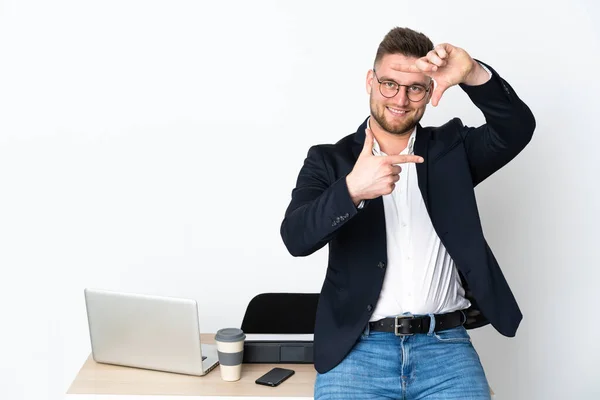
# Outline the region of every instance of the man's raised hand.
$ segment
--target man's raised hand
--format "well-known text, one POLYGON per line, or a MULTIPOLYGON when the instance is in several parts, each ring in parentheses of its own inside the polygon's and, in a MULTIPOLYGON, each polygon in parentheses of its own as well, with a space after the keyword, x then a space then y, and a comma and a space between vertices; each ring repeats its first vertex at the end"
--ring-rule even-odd
POLYGON ((355 164, 353 169, 346 178, 348 189, 353 202, 356 206, 363 200, 373 199, 382 195, 390 194, 393 190, 401 172, 401 167, 395 164, 410 163, 423 163, 423 158, 416 155, 404 155, 374 156, 372 153, 373 141, 374 141, 372 132, 366 128, 366 135, 363 148, 355 164))

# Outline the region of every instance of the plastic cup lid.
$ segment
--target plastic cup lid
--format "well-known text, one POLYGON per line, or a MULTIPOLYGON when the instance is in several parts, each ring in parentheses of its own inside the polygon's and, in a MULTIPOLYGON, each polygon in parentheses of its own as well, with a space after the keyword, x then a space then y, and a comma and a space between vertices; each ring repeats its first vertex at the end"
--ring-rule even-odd
POLYGON ((237 328, 224 328, 219 330, 218 330, 215 336, 215 341, 226 342, 236 342, 241 340, 245 340, 246 336, 242 330, 237 328))

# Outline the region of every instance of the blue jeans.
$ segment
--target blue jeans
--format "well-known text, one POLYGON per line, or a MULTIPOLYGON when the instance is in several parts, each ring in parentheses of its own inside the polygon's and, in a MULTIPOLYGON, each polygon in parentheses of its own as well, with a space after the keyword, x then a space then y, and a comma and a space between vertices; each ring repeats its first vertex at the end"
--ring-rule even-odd
POLYGON ((469 335, 463 326, 433 333, 431 328, 429 333, 410 336, 397 336, 393 333, 383 332, 369 332, 368 325, 351 351, 340 364, 324 374, 317 374, 314 396, 316 400, 344 399, 359 399, 446 400, 450 399, 471 400, 490 400, 490 389, 480 359, 473 346, 469 335))

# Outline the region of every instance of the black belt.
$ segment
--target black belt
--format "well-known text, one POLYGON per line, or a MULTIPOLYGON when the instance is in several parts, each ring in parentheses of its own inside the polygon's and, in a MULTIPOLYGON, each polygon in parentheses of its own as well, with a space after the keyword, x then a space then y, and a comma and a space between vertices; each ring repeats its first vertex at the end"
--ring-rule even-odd
MULTIPOLYGON (((430 328, 431 320, 430 316, 399 315, 401 316, 385 318, 377 321, 369 322, 370 331, 378 331, 395 333, 398 336, 411 335, 421 333, 428 333, 430 328)), ((435 325, 434 332, 440 331, 457 327, 463 325, 465 318, 464 313, 460 310, 443 314, 434 314, 435 318, 435 325)))

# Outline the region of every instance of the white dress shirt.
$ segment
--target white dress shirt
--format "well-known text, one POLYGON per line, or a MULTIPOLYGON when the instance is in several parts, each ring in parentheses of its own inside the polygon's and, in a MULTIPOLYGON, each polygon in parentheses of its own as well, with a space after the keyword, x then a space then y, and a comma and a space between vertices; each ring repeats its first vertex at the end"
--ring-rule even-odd
MULTIPOLYGON (((391 194, 382 196, 385 215, 387 250, 387 268, 380 296, 370 320, 374 321, 382 318, 409 313, 416 315, 435 313, 444 313, 470 307, 470 302, 464 297, 465 293, 457 270, 453 261, 435 231, 426 208, 418 185, 416 163, 403 164, 399 180, 391 194)), ((412 154, 416 135, 416 127, 410 136, 407 147, 399 154, 412 154)), ((385 156, 378 143, 374 138, 373 154, 377 156, 385 156)))

